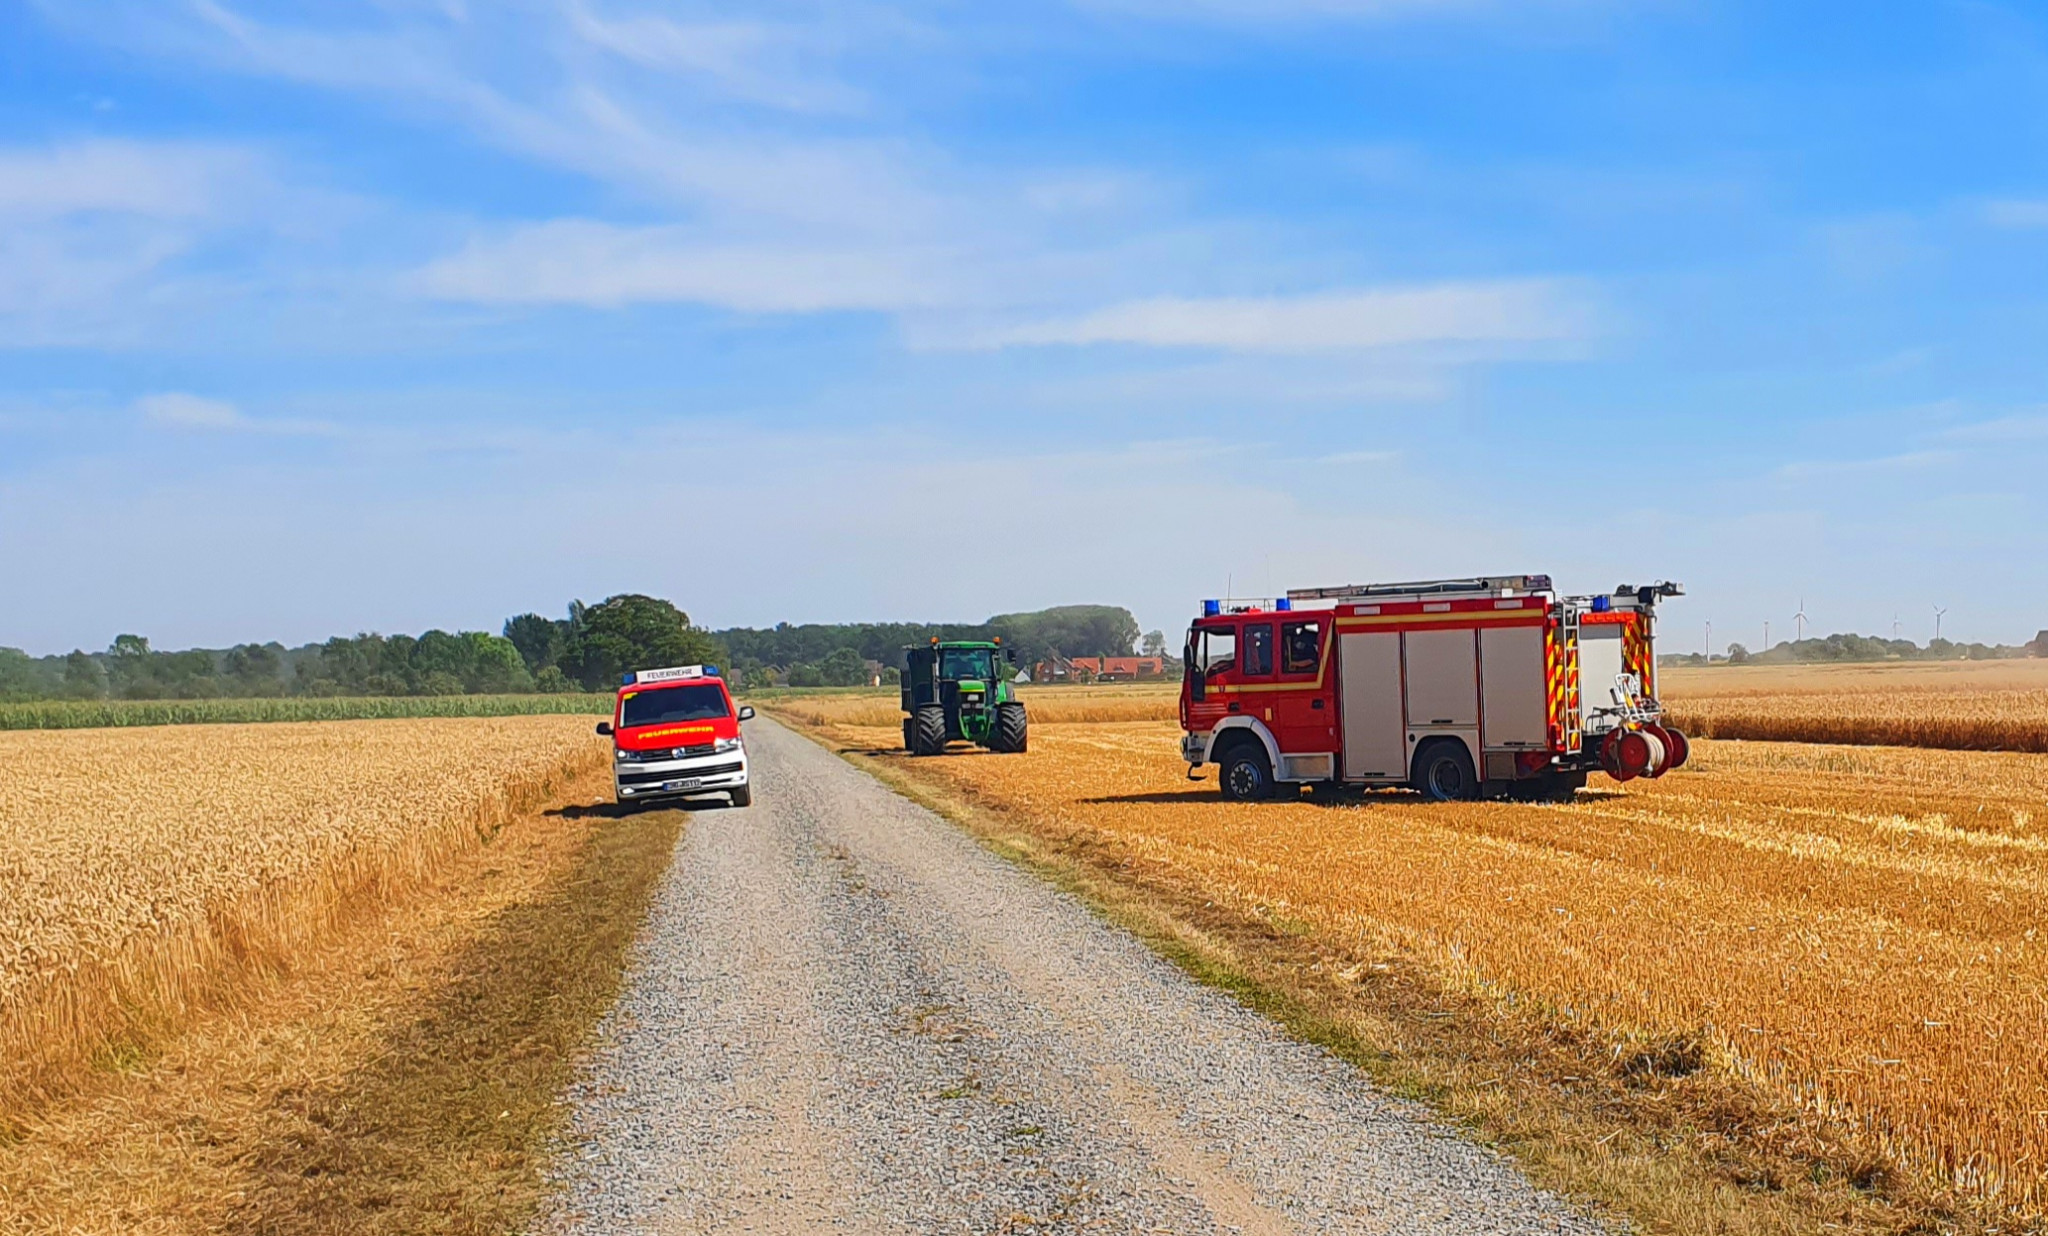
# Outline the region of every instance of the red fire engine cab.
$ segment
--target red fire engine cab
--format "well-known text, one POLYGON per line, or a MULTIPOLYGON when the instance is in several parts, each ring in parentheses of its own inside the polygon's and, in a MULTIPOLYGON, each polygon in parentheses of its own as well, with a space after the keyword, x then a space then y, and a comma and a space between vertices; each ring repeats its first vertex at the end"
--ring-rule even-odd
POLYGON ((1223 795, 1236 800, 1269 799, 1279 787, 1367 788, 1409 786, 1437 800, 1486 797, 1567 800, 1596 768, 1621 780, 1662 774, 1685 763, 1690 747, 1682 733, 1661 724, 1654 645, 1655 606, 1683 590, 1669 581, 1592 596, 1558 596, 1547 574, 1299 589, 1276 601, 1209 601, 1189 629, 1180 715, 1191 779, 1202 764, 1216 764, 1223 795))

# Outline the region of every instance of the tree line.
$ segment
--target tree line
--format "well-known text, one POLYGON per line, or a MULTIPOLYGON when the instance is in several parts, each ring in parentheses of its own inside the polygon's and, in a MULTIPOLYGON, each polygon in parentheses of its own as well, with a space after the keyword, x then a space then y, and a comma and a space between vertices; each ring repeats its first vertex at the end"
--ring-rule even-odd
POLYGON ((216 649, 158 650, 143 635, 121 634, 103 651, 34 658, 17 649, 0 648, 0 699, 191 699, 296 696, 419 696, 610 690, 628 668, 701 663, 720 664, 742 685, 855 685, 867 682, 876 663, 893 675, 905 645, 939 639, 1004 640, 1027 665, 1056 652, 1069 656, 1130 655, 1138 627, 1126 608, 1085 605, 994 616, 982 623, 781 624, 765 629, 704 630, 667 599, 623 593, 591 606, 574 601, 561 619, 528 612, 508 619, 499 632, 431 630, 414 635, 366 633, 290 648, 275 642, 216 649))
POLYGON ((1799 640, 1781 641, 1766 650, 1753 652, 1742 643, 1731 643, 1724 654, 1672 654, 1658 658, 1667 665, 1831 663, 1852 663, 1903 660, 1918 661, 2011 659, 2048 655, 2048 630, 2033 642, 2022 646, 1964 643, 1938 638, 1923 646, 1906 639, 1888 639, 1845 632, 1799 640))
POLYGON ((712 633, 729 651, 732 666, 742 680, 756 685, 841 686, 864 684, 879 665, 885 681, 894 681, 906 645, 929 643, 930 639, 996 641, 1016 650, 1019 664, 1026 667, 1056 654, 1068 656, 1128 656, 1140 637, 1138 623, 1127 608, 1101 605, 1069 605, 1034 611, 994 615, 981 623, 914 623, 780 624, 766 629, 732 628, 712 633))
POLYGON ((501 632, 429 630, 419 635, 365 633, 289 649, 278 643, 244 644, 225 649, 156 650, 144 636, 123 633, 103 652, 36 658, 15 649, 0 648, 0 699, 192 699, 288 696, 425 696, 610 690, 625 668, 721 661, 724 647, 669 601, 636 594, 621 594, 589 607, 576 601, 561 620, 526 613, 507 620, 501 632))

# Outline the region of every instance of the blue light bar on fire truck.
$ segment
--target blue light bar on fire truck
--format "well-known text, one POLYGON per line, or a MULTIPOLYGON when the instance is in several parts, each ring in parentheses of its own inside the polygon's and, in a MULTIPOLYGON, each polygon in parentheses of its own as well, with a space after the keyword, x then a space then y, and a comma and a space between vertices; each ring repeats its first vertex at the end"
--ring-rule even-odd
POLYGON ((629 671, 624 674, 622 685, 643 685, 700 678, 715 678, 721 675, 716 665, 692 665, 639 671, 629 671))

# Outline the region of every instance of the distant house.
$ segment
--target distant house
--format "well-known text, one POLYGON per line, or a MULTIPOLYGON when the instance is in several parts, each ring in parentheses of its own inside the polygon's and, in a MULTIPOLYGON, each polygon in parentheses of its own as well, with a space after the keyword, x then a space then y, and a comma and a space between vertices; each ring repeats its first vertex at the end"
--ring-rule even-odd
POLYGON ((1067 658, 1055 655, 1032 666, 1031 678, 1034 683, 1055 683, 1089 681, 1102 682, 1126 681, 1164 677, 1166 670, 1164 658, 1143 656, 1067 658))

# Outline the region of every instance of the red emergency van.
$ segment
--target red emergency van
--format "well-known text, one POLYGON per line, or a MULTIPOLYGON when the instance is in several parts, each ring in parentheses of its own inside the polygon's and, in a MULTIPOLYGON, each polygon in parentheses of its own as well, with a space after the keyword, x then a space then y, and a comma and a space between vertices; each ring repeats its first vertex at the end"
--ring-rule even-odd
POLYGON ((752 707, 737 707, 716 666, 696 665, 627 672, 616 696, 613 719, 597 724, 597 732, 614 739, 615 800, 622 804, 676 799, 718 793, 726 794, 735 808, 751 804, 749 767, 739 724, 755 716, 752 707))

